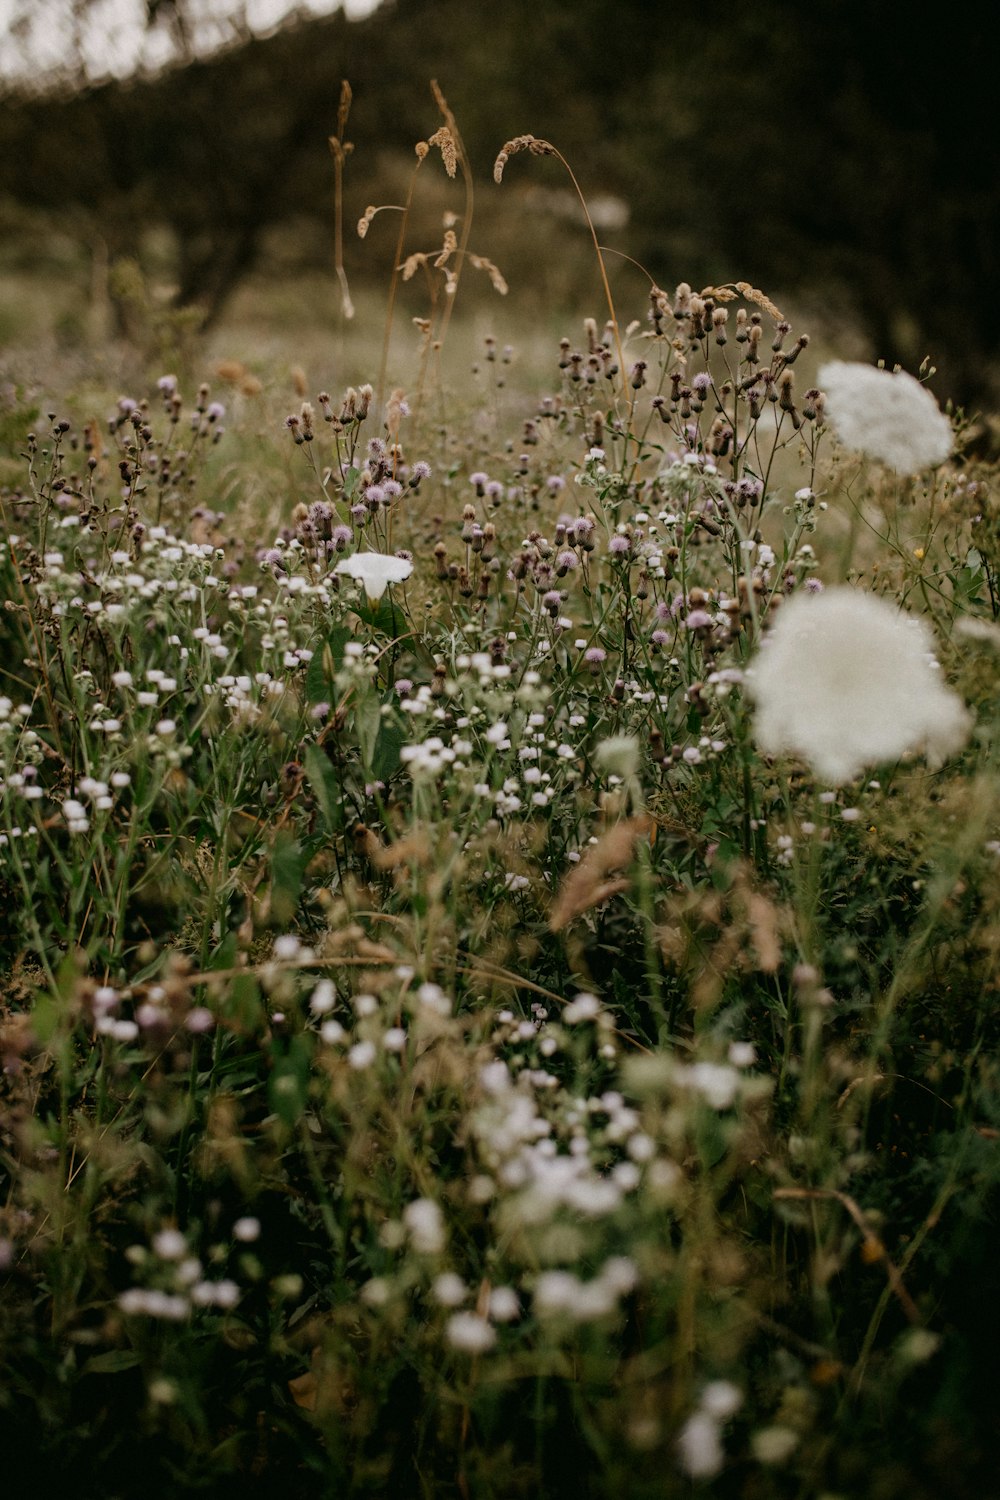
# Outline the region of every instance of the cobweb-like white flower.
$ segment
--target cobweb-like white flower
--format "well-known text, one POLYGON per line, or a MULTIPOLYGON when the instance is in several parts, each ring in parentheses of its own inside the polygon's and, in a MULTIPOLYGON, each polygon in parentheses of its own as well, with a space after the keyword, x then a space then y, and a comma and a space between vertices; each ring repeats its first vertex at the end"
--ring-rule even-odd
POLYGON ((834 361, 821 367, 817 380, 826 397, 826 415, 843 445, 887 464, 901 474, 915 474, 945 461, 952 451, 953 435, 949 419, 942 413, 932 393, 912 376, 902 371, 893 373, 862 363, 834 361))
POLYGON ((859 775, 866 768, 893 761, 909 751, 923 751, 933 766, 961 747, 969 733, 970 717, 958 697, 940 682, 929 626, 880 598, 842 586, 816 594, 800 594, 783 605, 745 680, 757 704, 754 732, 758 746, 767 754, 793 753, 803 757, 822 781, 837 786, 859 775))
POLYGON ((369 601, 376 602, 383 596, 388 584, 403 581, 410 576, 413 570, 413 562, 395 556, 369 552, 355 554, 338 562, 334 572, 345 574, 362 582, 369 601))

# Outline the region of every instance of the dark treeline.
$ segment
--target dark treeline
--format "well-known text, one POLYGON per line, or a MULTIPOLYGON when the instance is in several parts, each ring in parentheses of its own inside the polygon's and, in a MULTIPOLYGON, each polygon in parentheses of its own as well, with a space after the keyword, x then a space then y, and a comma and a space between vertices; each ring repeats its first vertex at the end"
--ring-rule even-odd
MULTIPOLYGON (((805 7, 793 0, 683 8, 601 0, 494 0, 489 7, 464 0, 394 0, 363 23, 333 16, 133 86, 114 85, 59 99, 8 96, 0 104, 0 198, 55 212, 71 235, 102 237, 112 257, 136 253, 143 224, 166 224, 177 238, 179 298, 214 313, 256 260, 265 231, 292 218, 327 226, 314 243, 328 254, 332 174, 326 136, 335 130, 340 78, 351 80, 355 98, 349 133, 359 150, 349 169, 348 223, 382 188, 398 192, 406 155, 440 123, 426 84, 436 76, 450 101, 479 177, 487 227, 530 182, 563 187, 553 163, 519 164, 502 191, 489 182, 493 158, 505 138, 525 132, 552 138, 570 159, 587 193, 615 193, 630 205, 630 223, 609 237, 667 286, 681 277, 704 283, 741 278, 791 292, 806 288, 861 323, 876 355, 914 368, 928 352, 939 366, 938 390, 964 401, 988 401, 997 345, 996 320, 980 301, 996 283, 1000 250, 1000 188, 990 157, 992 98, 983 11, 960 16, 948 37, 919 29, 916 14, 890 0, 805 7)), ((476 232, 479 249, 491 255, 488 235, 476 232)), ((526 269, 532 236, 521 228, 526 269)))

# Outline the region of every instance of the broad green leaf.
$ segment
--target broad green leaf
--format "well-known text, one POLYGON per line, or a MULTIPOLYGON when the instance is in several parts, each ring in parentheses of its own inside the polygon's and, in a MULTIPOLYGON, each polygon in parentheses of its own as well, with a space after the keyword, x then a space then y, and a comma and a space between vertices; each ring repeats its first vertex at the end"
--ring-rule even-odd
POLYGON ((332 700, 335 689, 334 678, 343 665, 346 644, 353 638, 352 633, 346 626, 337 626, 331 632, 320 648, 315 651, 306 671, 305 688, 309 702, 315 703, 332 700))
POLYGON ((302 886, 304 871, 308 856, 298 841, 286 833, 279 833, 275 840, 271 862, 271 919, 277 925, 282 926, 291 922, 297 910, 302 886))
POLYGON ((300 1035, 291 1039, 286 1053, 276 1059, 268 1084, 269 1105, 274 1114, 287 1126, 295 1126, 307 1103, 310 1062, 310 1048, 300 1035))
POLYGON ((306 745, 303 757, 307 780, 318 804, 327 832, 334 833, 341 828, 343 820, 340 788, 335 771, 329 759, 318 745, 306 745))
POLYGON ((375 630, 393 640, 399 640, 408 635, 411 629, 405 613, 399 605, 395 603, 387 592, 377 603, 371 605, 367 602, 359 603, 356 610, 361 619, 375 630))
POLYGON ((406 736, 399 725, 390 720, 383 720, 376 742, 371 769, 375 779, 386 783, 398 769, 400 764, 400 752, 406 741, 406 736))
POLYGON ((369 772, 372 768, 376 746, 381 726, 381 703, 377 694, 372 687, 354 703, 353 723, 359 746, 363 766, 369 772))
POLYGON ((139 1351, 132 1349, 109 1350, 102 1354, 96 1355, 87 1360, 82 1369, 81 1374, 115 1374, 134 1368, 142 1362, 142 1356, 139 1351))

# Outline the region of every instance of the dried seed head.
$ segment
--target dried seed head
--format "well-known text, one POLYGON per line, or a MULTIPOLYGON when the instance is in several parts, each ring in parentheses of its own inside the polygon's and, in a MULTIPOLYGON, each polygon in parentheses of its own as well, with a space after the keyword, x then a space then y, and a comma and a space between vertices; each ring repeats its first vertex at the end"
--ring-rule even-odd
MULTIPOLYGON (((506 295, 509 289, 508 284, 496 265, 486 257, 470 254, 468 258, 473 268, 486 272, 494 289, 501 295, 506 295)), ((495 354, 487 354, 487 358, 491 359, 495 358, 495 354)))
POLYGON ((778 323, 785 321, 783 315, 771 300, 760 290, 748 283, 740 281, 734 284, 737 291, 748 301, 763 309, 778 323))
POLYGON ((359 238, 364 239, 366 236, 372 220, 377 212, 377 208, 374 204, 366 207, 364 214, 358 223, 357 230, 359 238))
POLYGON ((445 230, 442 249, 433 262, 434 268, 443 268, 452 254, 457 250, 457 237, 453 229, 449 228, 445 230))
POLYGON ((403 263, 400 269, 403 281, 409 281, 420 267, 427 264, 428 256, 421 252, 413 252, 403 263))
POLYGON ((784 357, 786 366, 793 364, 802 350, 808 346, 810 340, 808 335, 803 334, 798 337, 795 344, 791 350, 785 353, 784 357))
POLYGON ((455 178, 457 170, 458 160, 455 139, 448 125, 442 125, 428 140, 428 146, 437 146, 440 150, 443 164, 447 174, 451 178, 455 178))
POLYGON ((556 155, 556 149, 549 142, 530 135, 522 135, 505 142, 497 156, 493 170, 494 179, 498 184, 502 182, 504 169, 508 160, 525 149, 534 155, 556 155))

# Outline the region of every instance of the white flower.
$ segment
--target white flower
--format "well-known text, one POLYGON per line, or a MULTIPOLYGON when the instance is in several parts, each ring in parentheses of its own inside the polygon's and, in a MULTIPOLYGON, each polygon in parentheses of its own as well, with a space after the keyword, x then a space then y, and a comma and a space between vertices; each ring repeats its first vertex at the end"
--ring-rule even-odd
POLYGON ((355 554, 338 562, 334 571, 338 574, 344 574, 361 581, 369 601, 376 602, 382 597, 388 584, 403 581, 409 577, 413 570, 413 562, 393 556, 369 552, 355 554))
POLYGON ((752 1445, 754 1456, 762 1464, 779 1465, 787 1460, 798 1445, 798 1434, 792 1429, 783 1425, 773 1425, 759 1430, 753 1434, 752 1445))
POLYGON ((627 779, 635 776, 638 772, 640 759, 640 747, 636 736, 620 735, 603 740, 595 747, 594 758, 597 764, 608 773, 627 779))
POLYGON ((431 1255, 439 1253, 444 1247, 446 1237, 443 1216, 437 1203, 432 1200, 422 1198, 409 1202, 403 1212, 403 1221, 414 1247, 419 1253, 431 1255))
POLYGON ((820 368, 817 381, 827 396, 826 415, 843 445, 883 462, 902 474, 914 474, 945 461, 952 451, 953 435, 949 419, 941 412, 931 392, 912 376, 901 371, 893 373, 864 364, 835 361, 820 368))
POLYGON ((459 1307, 466 1299, 468 1290, 461 1277, 452 1271, 446 1271, 435 1277, 431 1289, 433 1297, 441 1306, 451 1308, 459 1307))
POLYGON ((941 684, 932 656, 933 636, 925 623, 862 591, 841 587, 815 595, 801 594, 784 604, 746 679, 757 705, 754 731, 758 745, 767 754, 794 753, 804 757, 821 780, 836 786, 856 777, 867 767, 895 760, 910 751, 924 750, 933 767, 962 746, 969 732, 969 715, 957 696, 941 684))
POLYGON ((461 1312, 452 1315, 448 1320, 446 1331, 447 1338, 452 1347, 469 1354, 476 1354, 488 1351, 496 1342, 496 1332, 486 1320, 473 1313, 461 1312))
POLYGON ((517 1294, 512 1287, 500 1286, 490 1290, 488 1306, 489 1316, 494 1322, 508 1322, 517 1318, 520 1313, 520 1304, 517 1294))
POLYGON ((723 1469, 724 1457, 719 1426, 715 1419, 707 1412, 699 1411, 688 1418, 677 1439, 678 1461, 682 1470, 694 1479, 705 1479, 713 1477, 723 1469))
POLYGON ((702 1410, 718 1421, 725 1421, 739 1410, 743 1403, 743 1394, 733 1383, 723 1380, 717 1380, 709 1383, 702 1392, 700 1404, 702 1410))

